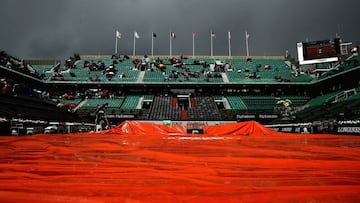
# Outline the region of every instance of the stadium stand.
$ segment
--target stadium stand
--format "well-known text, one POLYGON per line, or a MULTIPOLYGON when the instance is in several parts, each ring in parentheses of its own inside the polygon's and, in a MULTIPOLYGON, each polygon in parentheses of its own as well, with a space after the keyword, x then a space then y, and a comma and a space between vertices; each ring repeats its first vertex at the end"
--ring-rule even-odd
POLYGON ((191 120, 220 120, 220 114, 218 109, 215 103, 213 98, 209 96, 196 96, 192 99, 194 99, 194 104, 188 110, 188 119, 191 120))
MULTIPOLYGON (((191 121, 210 121, 223 120, 236 121, 244 115, 260 115, 280 118, 257 121, 265 123, 284 122, 283 118, 288 118, 287 122, 303 122, 344 118, 349 119, 359 119, 359 79, 352 77, 359 74, 359 56, 355 55, 344 59, 321 74, 316 69, 303 69, 289 62, 283 57, 210 57, 206 56, 190 57, 181 57, 158 56, 151 58, 146 57, 110 56, 81 56, 76 54, 68 59, 63 65, 55 60, 42 61, 28 60, 21 60, 9 55, 5 52, 1 52, 0 63, 2 95, 10 97, 17 95, 26 96, 44 101, 50 101, 50 105, 60 111, 67 113, 73 113, 75 117, 90 121, 94 121, 98 107, 106 104, 106 113, 113 124, 128 119, 191 121), (74 95, 72 99, 64 98, 65 94, 74 95), (288 101, 288 107, 281 101, 288 101)), ((20 111, 20 107, 14 111, 2 107, 3 116, 16 116, 20 111)))
POLYGON ((163 95, 165 96, 155 96, 152 104, 153 104, 151 108, 150 113, 149 119, 152 120, 181 120, 181 109, 179 108, 173 108, 172 105, 172 97, 167 95, 163 95))
POLYGON ((349 90, 342 91, 338 91, 330 93, 320 96, 314 98, 309 101, 304 108, 304 109, 296 113, 297 121, 302 122, 307 122, 317 120, 326 120, 349 119, 357 119, 359 115, 360 100, 360 88, 353 89, 353 90, 349 96, 341 97, 340 99, 336 99, 339 94, 344 96, 344 92, 349 92, 349 90))

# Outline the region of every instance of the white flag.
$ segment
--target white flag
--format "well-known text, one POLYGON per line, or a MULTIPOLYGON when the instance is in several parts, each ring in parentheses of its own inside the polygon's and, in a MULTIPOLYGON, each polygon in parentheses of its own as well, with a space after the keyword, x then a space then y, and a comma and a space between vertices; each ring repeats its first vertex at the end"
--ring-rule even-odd
POLYGON ((228 39, 231 39, 231 34, 229 30, 228 33, 228 39))
POLYGON ((120 39, 121 37, 121 33, 118 31, 116 31, 116 38, 120 39))
POLYGON ((139 35, 135 30, 134 34, 135 38, 139 39, 141 37, 139 35))
POLYGON ((247 40, 250 36, 246 31, 246 38, 247 40))

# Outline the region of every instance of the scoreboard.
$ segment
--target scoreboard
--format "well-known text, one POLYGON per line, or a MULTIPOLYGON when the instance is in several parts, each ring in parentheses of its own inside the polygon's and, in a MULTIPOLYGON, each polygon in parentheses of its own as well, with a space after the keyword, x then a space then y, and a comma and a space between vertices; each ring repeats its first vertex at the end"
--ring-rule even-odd
POLYGON ((338 56, 341 54, 340 49, 340 39, 338 38, 333 39, 335 40, 324 40, 307 42, 303 42, 297 43, 298 57, 298 59, 301 65, 306 64, 322 63, 329 62, 333 62, 338 61, 338 56))

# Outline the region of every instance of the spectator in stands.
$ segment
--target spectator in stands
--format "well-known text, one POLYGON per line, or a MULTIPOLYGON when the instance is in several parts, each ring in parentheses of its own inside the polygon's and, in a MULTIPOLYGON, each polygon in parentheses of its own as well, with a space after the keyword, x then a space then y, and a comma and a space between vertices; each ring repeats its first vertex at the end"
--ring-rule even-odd
POLYGON ((208 71, 206 72, 205 73, 205 79, 208 83, 210 81, 211 73, 212 72, 208 71))
POLYGON ((184 80, 187 81, 189 80, 189 75, 186 71, 184 74, 183 72, 184 78, 184 80))
POLYGON ((322 48, 319 48, 318 51, 318 56, 321 57, 323 52, 322 48))
POLYGON ((166 66, 162 63, 159 64, 159 69, 164 72, 166 70, 166 66))
POLYGON ((113 54, 111 57, 111 59, 118 59, 119 58, 119 54, 113 54))
POLYGON ((139 70, 140 68, 139 69, 140 63, 139 59, 136 58, 133 60, 134 68, 139 70))
POLYGON ((97 70, 105 70, 105 66, 104 62, 103 62, 100 60, 99 60, 96 67, 97 67, 97 70))
POLYGON ((232 70, 232 63, 226 63, 228 64, 227 68, 228 70, 232 70))
POLYGON ((158 56, 157 59, 156 58, 155 63, 159 64, 164 62, 161 60, 160 59, 158 56))
POLYGON ((174 79, 177 79, 179 77, 179 73, 180 72, 176 71, 174 73, 174 79))
POLYGON ((7 83, 5 82, 3 85, 2 90, 2 94, 6 95, 7 94, 9 93, 9 88, 7 83))
POLYGON ((127 77, 126 76, 124 72, 123 72, 118 76, 121 78, 127 77))
POLYGON ((148 70, 150 67, 150 58, 146 55, 144 55, 141 61, 141 65, 140 69, 143 70, 148 70))
POLYGON ((355 56, 357 56, 358 52, 358 47, 355 47, 351 49, 351 54, 355 56))
POLYGON ((85 68, 89 68, 91 64, 90 63, 89 61, 85 60, 84 63, 83 67, 85 68))
POLYGON ((100 79, 98 75, 95 75, 94 80, 95 81, 97 82, 101 80, 100 79))
POLYGON ((74 59, 72 58, 69 59, 65 61, 65 65, 64 66, 65 70, 70 69, 75 67, 74 63, 74 59))
POLYGON ((143 61, 144 63, 149 64, 150 62, 150 58, 146 55, 144 55, 143 61))
POLYGON ((57 75, 59 76, 59 80, 62 81, 66 80, 65 79, 63 75, 61 74, 57 75))
POLYGON ((169 81, 169 79, 170 79, 168 74, 164 74, 164 81, 169 81))

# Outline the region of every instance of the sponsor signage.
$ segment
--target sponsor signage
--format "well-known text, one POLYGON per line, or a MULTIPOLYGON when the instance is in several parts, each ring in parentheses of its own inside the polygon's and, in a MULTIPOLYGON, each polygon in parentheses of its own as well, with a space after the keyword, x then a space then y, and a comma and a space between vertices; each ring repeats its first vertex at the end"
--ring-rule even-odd
POLYGON ((311 129, 311 127, 297 126, 279 126, 275 127, 270 127, 270 128, 279 132, 290 133, 299 133, 308 134, 311 129))
POLYGON ((337 131, 339 133, 343 133, 356 134, 360 134, 360 126, 338 126, 337 131))
POLYGON ((277 114, 240 114, 242 115, 238 115, 237 114, 236 119, 240 121, 247 120, 269 120, 278 119, 280 116, 277 114))
POLYGON ((358 120, 351 120, 347 121, 339 121, 338 124, 337 129, 337 133, 342 134, 347 134, 360 135, 360 121, 358 120))
POLYGON ((134 119, 135 117, 135 115, 129 114, 112 114, 110 115, 106 115, 106 118, 111 118, 126 119, 134 119))

